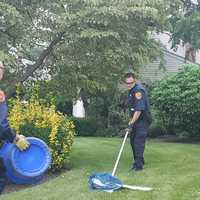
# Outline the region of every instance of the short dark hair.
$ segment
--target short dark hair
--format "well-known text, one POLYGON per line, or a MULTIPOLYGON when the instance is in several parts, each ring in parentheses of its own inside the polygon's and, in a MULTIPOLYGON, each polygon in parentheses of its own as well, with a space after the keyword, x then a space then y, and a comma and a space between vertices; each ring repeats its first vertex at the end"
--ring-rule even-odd
POLYGON ((128 72, 130 73, 126 73, 124 76, 124 79, 131 78, 131 76, 134 80, 136 78, 135 74, 132 72, 128 72))

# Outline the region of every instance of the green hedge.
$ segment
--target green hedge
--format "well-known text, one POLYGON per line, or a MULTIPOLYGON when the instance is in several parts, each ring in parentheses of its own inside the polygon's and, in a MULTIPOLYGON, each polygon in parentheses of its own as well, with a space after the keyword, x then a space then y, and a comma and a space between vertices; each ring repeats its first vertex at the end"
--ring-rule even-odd
POLYGON ((98 125, 96 120, 92 118, 74 118, 72 119, 75 125, 75 129, 77 136, 96 136, 97 131, 97 127, 98 125))
POLYGON ((166 130, 163 128, 164 127, 158 124, 152 124, 149 129, 148 132, 148 137, 153 138, 154 138, 165 135, 166 134, 166 130))
POLYGON ((175 75, 169 77, 158 82, 153 88, 151 92, 151 97, 154 109, 156 110, 157 116, 162 122, 163 125, 166 129, 168 133, 176 132, 178 134, 185 131, 189 133, 188 136, 193 137, 200 136, 200 122, 199 124, 200 115, 200 66, 196 65, 190 65, 185 65, 181 71, 175 75))

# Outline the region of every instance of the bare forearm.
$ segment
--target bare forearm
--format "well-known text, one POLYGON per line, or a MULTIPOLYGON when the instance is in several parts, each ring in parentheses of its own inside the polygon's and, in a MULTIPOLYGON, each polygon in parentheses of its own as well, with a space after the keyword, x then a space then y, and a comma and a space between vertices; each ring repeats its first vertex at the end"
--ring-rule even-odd
POLYGON ((141 111, 137 111, 135 112, 134 113, 134 114, 131 120, 130 119, 129 125, 132 124, 133 124, 137 121, 141 114, 141 111))

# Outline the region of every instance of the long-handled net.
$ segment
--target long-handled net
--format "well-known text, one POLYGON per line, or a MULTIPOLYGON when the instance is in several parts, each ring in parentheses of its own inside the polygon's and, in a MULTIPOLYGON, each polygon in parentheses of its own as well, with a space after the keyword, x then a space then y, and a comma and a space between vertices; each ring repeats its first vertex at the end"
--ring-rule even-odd
POLYGON ((121 188, 126 188, 136 190, 149 191, 153 189, 148 187, 136 186, 126 185, 122 183, 119 179, 114 176, 120 159, 125 143, 130 130, 127 130, 120 149, 115 165, 113 169, 112 174, 108 173, 93 173, 89 178, 89 182, 88 180, 91 189, 101 191, 112 192, 121 188))

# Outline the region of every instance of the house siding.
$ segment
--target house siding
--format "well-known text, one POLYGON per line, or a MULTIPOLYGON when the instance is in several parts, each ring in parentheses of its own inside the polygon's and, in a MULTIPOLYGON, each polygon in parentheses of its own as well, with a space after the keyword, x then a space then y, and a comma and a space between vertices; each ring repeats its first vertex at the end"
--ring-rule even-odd
MULTIPOLYGON (((162 50, 164 51, 164 66, 162 69, 160 66, 160 59, 158 59, 151 63, 141 68, 140 73, 140 77, 143 82, 150 83, 161 79, 165 76, 170 74, 174 74, 178 72, 182 67, 185 63, 184 60, 184 58, 176 55, 166 50, 162 50)), ((186 63, 190 63, 192 62, 188 62, 186 63)))

